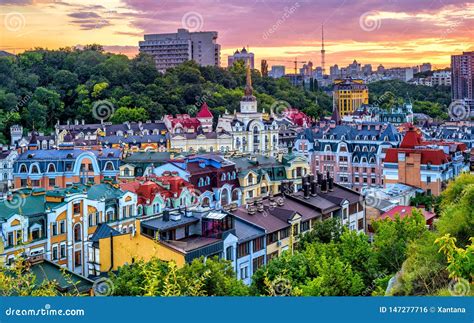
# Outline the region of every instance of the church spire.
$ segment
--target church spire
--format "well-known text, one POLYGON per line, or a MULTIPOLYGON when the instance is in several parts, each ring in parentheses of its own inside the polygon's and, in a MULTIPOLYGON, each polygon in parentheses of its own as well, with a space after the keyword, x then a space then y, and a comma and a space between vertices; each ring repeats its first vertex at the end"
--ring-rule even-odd
POLYGON ((245 92, 245 96, 252 96, 253 94, 252 82, 251 77, 250 64, 247 63, 246 66, 246 84, 244 94, 245 92))

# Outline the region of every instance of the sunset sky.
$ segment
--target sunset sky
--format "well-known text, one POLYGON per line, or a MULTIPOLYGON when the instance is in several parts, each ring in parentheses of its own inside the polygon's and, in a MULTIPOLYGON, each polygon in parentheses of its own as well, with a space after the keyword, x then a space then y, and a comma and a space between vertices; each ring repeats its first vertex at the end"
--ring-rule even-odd
POLYGON ((356 59, 363 64, 370 63, 375 66, 381 63, 385 66, 411 66, 430 61, 436 68, 448 67, 451 54, 474 49, 474 1, 428 0, 369 0, 365 1, 345 0, 251 0, 235 1, 213 0, 104 0, 100 1, 84 0, 0 0, 0 50, 18 53, 33 47, 56 48, 94 43, 100 43, 109 51, 126 54, 132 57, 137 51, 137 45, 145 33, 158 33, 173 32, 182 27, 197 31, 219 31, 218 42, 222 45, 221 60, 226 65, 228 55, 247 44, 256 56, 256 66, 260 67, 260 59, 269 59, 269 65, 286 65, 276 60, 311 60, 315 66, 320 65, 321 23, 325 29, 326 65, 346 65, 356 59))

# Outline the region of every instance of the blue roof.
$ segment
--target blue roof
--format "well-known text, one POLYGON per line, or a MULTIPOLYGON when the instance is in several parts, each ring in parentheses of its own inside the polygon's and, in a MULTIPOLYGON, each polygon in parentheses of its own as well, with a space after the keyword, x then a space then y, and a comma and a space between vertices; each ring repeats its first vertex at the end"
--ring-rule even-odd
POLYGON ((18 157, 18 161, 23 160, 74 160, 80 155, 86 153, 91 153, 95 155, 98 159, 111 158, 120 158, 121 151, 118 149, 107 148, 100 151, 98 150, 67 149, 53 150, 55 149, 47 150, 30 150, 23 153, 18 157))

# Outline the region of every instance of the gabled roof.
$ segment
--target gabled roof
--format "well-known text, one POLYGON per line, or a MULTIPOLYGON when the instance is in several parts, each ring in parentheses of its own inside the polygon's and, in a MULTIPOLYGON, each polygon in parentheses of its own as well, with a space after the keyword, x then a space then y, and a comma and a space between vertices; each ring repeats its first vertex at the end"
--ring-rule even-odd
POLYGON ((197 113, 196 117, 199 118, 213 118, 213 114, 210 111, 208 106, 206 102, 204 102, 201 106, 201 108, 199 112, 197 113))
POLYGON ((104 223, 100 223, 92 236, 90 240, 94 243, 98 243, 100 239, 107 238, 111 236, 116 236, 121 234, 120 232, 112 228, 106 224, 104 223))

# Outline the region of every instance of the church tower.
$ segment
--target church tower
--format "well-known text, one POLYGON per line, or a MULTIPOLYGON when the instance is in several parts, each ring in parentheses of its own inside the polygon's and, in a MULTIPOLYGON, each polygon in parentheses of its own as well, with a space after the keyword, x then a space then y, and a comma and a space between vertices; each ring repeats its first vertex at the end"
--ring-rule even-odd
POLYGON ((253 91, 251 77, 250 65, 248 64, 247 63, 246 76, 246 84, 244 92, 244 96, 242 98, 240 102, 240 112, 245 114, 246 113, 257 113, 257 102, 256 98, 253 94, 253 91))

